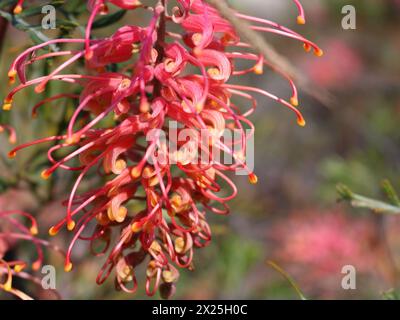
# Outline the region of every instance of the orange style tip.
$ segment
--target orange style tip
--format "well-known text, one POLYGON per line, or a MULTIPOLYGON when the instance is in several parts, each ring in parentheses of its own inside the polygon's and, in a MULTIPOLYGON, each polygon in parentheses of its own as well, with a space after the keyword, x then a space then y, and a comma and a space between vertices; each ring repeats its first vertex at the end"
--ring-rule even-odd
POLYGON ((100 10, 100 14, 104 15, 107 14, 108 14, 109 10, 107 5, 106 4, 102 4, 100 10))
POLYGON ((197 113, 199 113, 203 110, 204 104, 200 102, 201 103, 198 103, 195 105, 195 109, 197 113))
POLYGON ((11 70, 8 72, 9 84, 14 84, 16 80, 16 78, 17 72, 15 70, 11 70))
POLYGON ((311 50, 311 46, 309 44, 305 43, 304 42, 303 47, 306 52, 310 52, 311 50))
POLYGON ((30 229, 30 233, 35 236, 36 235, 38 234, 38 230, 37 226, 32 226, 30 229))
POLYGON ((197 56, 201 55, 202 51, 202 49, 198 47, 196 47, 193 49, 193 53, 197 56))
POLYGON ((249 174, 248 178, 250 183, 253 184, 257 184, 258 180, 258 178, 254 173, 250 173, 252 174, 249 174))
POLYGON ((53 236, 57 235, 57 234, 59 230, 58 229, 57 230, 54 226, 50 228, 48 232, 50 236, 53 236))
POLYGON ((36 86, 34 90, 36 93, 42 93, 45 89, 45 85, 40 84, 36 86))
POLYGON ((12 104, 10 103, 4 103, 2 107, 2 108, 4 111, 8 111, 11 110, 12 106, 12 104))
POLYGON ((324 53, 322 49, 315 49, 314 51, 314 55, 318 57, 322 57, 324 53))
POLYGON ((14 271, 17 273, 21 272, 25 267, 25 265, 23 264, 16 264, 14 267, 14 271))
POLYGON ((150 111, 150 107, 149 103, 142 103, 139 108, 141 113, 146 113, 150 111))
POLYGON ((70 262, 69 262, 65 264, 64 269, 65 272, 70 272, 72 270, 73 266, 74 265, 70 262))
POLYGON ((14 151, 10 151, 8 154, 8 158, 10 158, 11 159, 16 157, 16 152, 14 151))
POLYGON ((306 22, 304 17, 302 16, 298 16, 297 19, 297 23, 300 25, 304 25, 306 22))
POLYGON ((47 170, 43 170, 41 174, 41 178, 45 180, 49 179, 50 175, 51 177, 51 172, 50 174, 47 170))
POLYGON ((305 127, 306 123, 307 122, 303 119, 305 118, 301 118, 297 120, 298 125, 302 127, 305 127))
POLYGON ((253 71, 255 74, 259 75, 263 74, 264 68, 264 64, 263 60, 259 60, 254 66, 253 71))
POLYGON ((140 231, 141 231, 142 228, 136 223, 133 223, 131 227, 131 231, 135 233, 136 233, 140 231))
POLYGON ((254 73, 258 75, 262 75, 263 73, 263 68, 262 66, 258 66, 258 65, 254 67, 254 73))
POLYGON ((297 107, 299 104, 299 102, 297 98, 296 97, 292 97, 290 98, 290 102, 293 106, 297 107))
POLYGON ((68 137, 65 141, 67 144, 72 145, 77 143, 77 141, 78 143, 80 139, 78 135, 74 134, 72 136, 68 137))
POLYGON ((13 10, 13 13, 16 14, 20 14, 23 10, 22 6, 21 5, 17 5, 13 10))
POLYGON ((74 140, 73 137, 70 137, 65 140, 66 144, 70 145, 73 144, 74 144, 74 140))
POLYGON ((37 261, 32 264, 32 269, 35 271, 39 270, 40 266, 41 266, 41 262, 39 261, 37 261))
POLYGON ((136 179, 141 176, 141 172, 142 170, 136 167, 132 168, 132 169, 130 173, 132 178, 136 179))
POLYGON ((91 60, 93 56, 93 50, 89 50, 85 52, 85 56, 84 54, 86 60, 91 60))
POLYGON ((9 78, 15 78, 17 74, 17 71, 13 69, 12 69, 10 70, 9 70, 8 74, 7 74, 9 78))
POLYGON ((3 287, 6 292, 10 292, 12 290, 12 286, 11 282, 8 282, 4 284, 3 287))
POLYGON ((76 225, 74 221, 72 221, 72 220, 68 222, 67 225, 67 229, 68 231, 72 231, 75 227, 75 225, 76 225))

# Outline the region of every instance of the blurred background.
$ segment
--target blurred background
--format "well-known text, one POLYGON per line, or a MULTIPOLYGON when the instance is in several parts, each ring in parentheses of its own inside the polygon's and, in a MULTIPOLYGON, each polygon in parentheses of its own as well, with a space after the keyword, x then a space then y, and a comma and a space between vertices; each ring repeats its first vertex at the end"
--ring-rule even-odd
MULTIPOLYGON (((268 41, 320 89, 329 93, 329 101, 323 103, 300 90, 300 106, 307 121, 305 129, 296 125, 291 114, 271 101, 260 98, 257 113, 250 118, 256 125, 255 152, 255 171, 260 181, 255 187, 242 177, 233 177, 240 191, 238 197, 230 203, 231 213, 228 217, 209 216, 214 237, 210 246, 195 253, 195 271, 182 271, 175 298, 190 299, 299 299, 295 291, 286 280, 265 262, 272 260, 290 274, 308 299, 380 299, 385 291, 400 288, 400 217, 377 215, 368 210, 353 209, 348 204, 337 202, 336 183, 344 183, 356 192, 375 198, 381 198, 381 179, 388 178, 400 190, 400 24, 400 0, 303 0, 308 24, 304 26, 295 25, 297 10, 291 1, 272 0, 231 1, 231 4, 244 13, 270 19, 290 27, 314 41, 323 48, 325 54, 321 59, 305 53, 299 42, 268 35, 268 41), (357 290, 343 290, 341 285, 343 265, 353 265, 357 271, 357 290), (357 14, 357 30, 343 30, 341 7, 354 4, 357 14)), ((46 239, 46 229, 57 221, 63 208, 58 204, 68 190, 63 183, 69 176, 59 176, 49 181, 41 181, 39 172, 44 159, 39 148, 27 149, 11 162, 5 156, 10 147, 5 135, 0 135, 0 210, 23 209, 35 214, 42 225, 41 234, 46 239)), ((142 281, 139 285, 140 290, 134 297, 114 291, 112 278, 100 287, 95 284, 95 276, 102 263, 102 258, 87 258, 87 246, 82 244, 75 249, 75 272, 64 274, 62 260, 57 254, 47 253, 47 261, 57 267, 57 288, 64 299, 122 299, 145 298, 142 281)), ((30 90, 20 93, 12 113, 0 115, 3 122, 12 116, 21 143, 56 132, 58 123, 63 119, 63 105, 57 105, 33 121, 29 111, 38 99, 30 90)), ((11 59, 32 43, 26 32, 9 27, 1 50, 0 69, 0 99, 8 92, 7 72, 11 59)), ((241 81, 264 88, 286 98, 290 89, 282 79, 268 70, 261 76, 251 75, 241 81)), ((64 248, 69 241, 71 235, 66 233, 52 239, 64 248)), ((51 298, 48 294, 27 285, 36 297, 51 298)), ((130 22, 133 17, 127 15, 117 25, 130 22)), ((95 32, 109 34, 115 26, 95 32)), ((10 298, 1 292, 0 298, 10 298)))

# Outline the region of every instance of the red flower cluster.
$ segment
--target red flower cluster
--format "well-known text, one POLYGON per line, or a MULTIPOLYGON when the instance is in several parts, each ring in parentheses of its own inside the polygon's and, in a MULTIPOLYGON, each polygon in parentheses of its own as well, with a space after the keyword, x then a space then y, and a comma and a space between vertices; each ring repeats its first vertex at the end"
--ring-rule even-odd
MULTIPOLYGON (((251 73, 262 74, 264 65, 269 65, 267 58, 251 52, 251 46, 241 41, 233 26, 203 0, 177 0, 179 6, 168 8, 167 1, 159 1, 155 6, 145 6, 135 0, 90 0, 87 5, 91 11, 84 39, 57 39, 31 47, 16 58, 9 71, 10 82, 14 83, 18 75, 20 82, 5 99, 3 109, 10 110, 16 92, 33 85, 37 93, 44 92, 49 81, 62 81, 82 88, 79 96, 69 93, 62 93, 43 100, 33 108, 33 115, 44 104, 62 98, 79 100, 64 135, 49 137, 19 146, 8 154, 13 158, 18 150, 35 144, 53 141, 59 142, 48 150, 48 159, 53 165, 41 173, 46 180, 57 168, 80 172, 66 204, 66 216, 49 231, 54 236, 64 224, 75 233, 66 255, 65 270, 72 270, 71 252, 76 240, 87 240, 93 245, 103 241, 104 249, 95 255, 104 255, 111 246, 107 258, 97 278, 97 283, 102 284, 115 267, 117 288, 132 292, 138 287, 134 269, 147 258, 146 293, 152 296, 159 288, 162 295, 168 297, 174 292, 179 273, 175 266, 192 269, 193 249, 206 246, 211 239, 211 231, 206 219, 206 213, 226 214, 230 211, 226 203, 237 195, 237 188, 225 173, 240 169, 247 172, 251 183, 257 183, 257 177, 246 164, 245 158, 247 142, 255 130, 249 118, 258 103, 251 93, 256 93, 269 97, 296 113, 298 124, 302 126, 306 123, 296 107, 298 103, 296 87, 286 75, 293 92, 288 102, 262 89, 242 85, 228 84, 229 80, 251 73), (129 11, 140 8, 151 13, 151 18, 147 26, 123 26, 108 38, 91 40, 91 28, 96 15, 107 12, 107 2, 129 11), (170 157, 164 158, 159 154, 170 154, 169 146, 160 141, 160 131, 166 132, 172 119, 179 124, 178 133, 185 129, 191 129, 196 143, 195 151, 184 148, 185 143, 177 141, 178 149, 174 154, 177 163, 172 163, 170 157), (35 79, 27 79, 26 68, 37 61, 61 56, 67 58, 49 74, 35 79), (82 194, 78 194, 78 187, 89 171, 95 170, 108 177, 105 183, 82 194), (41 54, 37 53, 52 44, 82 44, 82 50, 68 50, 41 54), (67 74, 62 72, 80 59, 85 59, 86 71, 80 74, 67 74), (228 143, 222 139, 224 130, 238 130, 241 136, 228 143), (212 152, 215 148, 221 153, 228 154, 234 159, 232 164, 225 164, 212 152), (238 60, 254 61, 253 66, 246 70, 236 70, 235 65, 238 60), (247 99, 251 107, 247 110, 240 110, 233 100, 237 98, 247 99), (54 152, 67 148, 72 150, 63 159, 56 159, 54 152), (96 225, 91 237, 82 235, 94 221, 96 225), (199 139, 199 131, 207 132, 210 139, 199 139), (170 23, 180 28, 180 33, 170 32, 170 23), (115 118, 112 127, 105 119, 111 115, 115 118), (201 153, 206 154, 207 162, 198 161, 201 153), (110 72, 110 65, 119 65, 118 71, 110 72), (80 162, 77 166, 72 166, 74 159, 80 162), (224 195, 228 186, 231 191, 229 195, 224 195), (240 145, 240 152, 236 151, 235 145, 240 145), (112 235, 113 231, 119 235, 117 239, 112 235)), ((300 41, 307 50, 314 49, 316 56, 323 53, 316 45, 293 31, 271 21, 234 13, 240 18, 253 24, 252 29, 286 36, 300 41)), ((298 1, 294 1, 299 9, 298 23, 304 23, 304 12, 298 1)), ((19 1, 15 13, 21 12, 23 1, 19 1)))

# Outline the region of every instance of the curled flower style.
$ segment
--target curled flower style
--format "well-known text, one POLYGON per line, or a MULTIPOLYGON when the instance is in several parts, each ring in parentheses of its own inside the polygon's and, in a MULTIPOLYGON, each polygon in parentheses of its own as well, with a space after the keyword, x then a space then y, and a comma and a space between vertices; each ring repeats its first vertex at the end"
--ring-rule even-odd
MULTIPOLYGON (((66 82, 81 94, 63 93, 44 99, 33 107, 33 114, 49 102, 64 98, 72 100, 76 106, 69 120, 66 132, 21 145, 10 151, 9 156, 13 157, 23 148, 37 144, 54 142, 47 155, 51 166, 41 173, 46 180, 58 169, 76 171, 78 175, 69 196, 65 201, 66 215, 48 231, 54 236, 64 226, 75 233, 66 254, 65 270, 69 271, 73 268, 71 254, 77 240, 89 241, 92 254, 107 257, 97 277, 97 283, 102 284, 115 269, 116 288, 133 293, 138 287, 136 271, 138 265, 146 264, 146 293, 151 296, 159 290, 162 296, 168 298, 174 293, 179 274, 178 268, 193 269, 194 249, 206 246, 211 241, 211 231, 207 221, 207 213, 229 214, 228 202, 239 192, 227 173, 241 170, 247 173, 250 183, 257 184, 257 177, 247 164, 245 158, 249 139, 253 136, 254 127, 249 118, 257 106, 256 94, 267 97, 294 112, 299 125, 304 127, 305 121, 298 107, 297 89, 289 76, 282 74, 290 86, 291 94, 286 100, 260 88, 231 83, 247 73, 263 74, 264 66, 270 66, 269 59, 251 51, 251 46, 241 41, 233 25, 221 16, 217 10, 202 0, 177 0, 177 5, 171 8, 165 0, 151 6, 143 6, 137 1, 116 1, 92 0, 88 2, 90 13, 84 39, 55 39, 27 49, 14 60, 8 73, 11 84, 19 79, 20 83, 5 98, 3 109, 10 111, 14 95, 32 85, 37 93, 43 92, 50 81, 66 82), (97 15, 106 11, 107 1, 126 10, 142 9, 150 13, 151 17, 147 26, 123 26, 108 38, 94 39, 90 29, 97 15), (27 76, 29 66, 39 60, 62 57, 64 61, 46 75, 31 79, 27 76), (91 171, 104 178, 101 183, 85 192, 80 191, 80 184, 91 171), (39 53, 52 44, 81 44, 81 50, 39 53), (81 59, 85 61, 85 71, 81 73, 64 73, 65 69, 81 59), (175 129, 177 138, 168 133, 168 138, 176 148, 164 142, 161 135, 171 129, 171 120, 178 124, 175 129), (252 67, 246 70, 237 69, 238 61, 251 62, 252 67), (224 131, 238 132, 231 141, 224 139, 224 131), (230 155, 232 163, 225 163, 220 155, 230 155), (64 158, 57 158, 56 152, 64 149, 64 158), (168 31, 173 25, 181 31, 177 33, 168 31), (246 109, 239 104, 244 100, 250 107, 246 109)), ((312 48, 317 56, 323 55, 320 48, 297 33, 274 22, 237 13, 237 17, 250 22, 254 30, 281 35, 300 41, 308 52, 312 48)), ((294 1, 299 9, 298 23, 305 23, 303 10, 298 1, 294 1)))

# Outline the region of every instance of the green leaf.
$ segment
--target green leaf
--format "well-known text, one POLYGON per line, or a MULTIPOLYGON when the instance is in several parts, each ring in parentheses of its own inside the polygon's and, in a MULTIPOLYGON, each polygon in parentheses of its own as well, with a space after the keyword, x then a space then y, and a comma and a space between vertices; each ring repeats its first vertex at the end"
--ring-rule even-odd
POLYGON ((125 10, 121 10, 114 12, 114 13, 103 16, 98 19, 93 23, 92 28, 93 29, 105 27, 114 23, 118 21, 123 18, 127 11, 125 10))
POLYGON ((400 297, 398 293, 394 289, 390 289, 390 290, 382 292, 381 294, 382 294, 383 299, 388 300, 400 300, 400 297))
POLYGON ((396 215, 400 214, 400 206, 395 206, 382 201, 370 198, 357 194, 353 193, 347 186, 340 184, 337 187, 338 193, 341 200, 349 201, 353 207, 362 208, 366 208, 371 210, 375 213, 382 214, 387 214, 396 215))
POLYGON ((353 196, 353 193, 346 185, 342 184, 337 184, 336 188, 339 195, 342 200, 351 200, 353 196))
POLYGON ((400 207, 400 200, 390 181, 387 179, 385 179, 382 183, 382 187, 388 198, 393 205, 398 206, 400 207))
POLYGON ((66 0, 55 0, 51 1, 47 2, 49 3, 42 4, 39 6, 34 7, 30 8, 24 8, 22 12, 17 16, 24 18, 38 15, 42 15, 42 7, 45 5, 51 5, 55 7, 56 8, 61 6, 64 5, 65 1, 66 0))
POLYGON ((301 300, 308 300, 302 292, 298 285, 297 284, 288 273, 284 270, 278 265, 274 262, 269 260, 267 263, 270 266, 283 276, 290 284, 294 289, 301 300))
POLYGON ((65 19, 57 19, 56 22, 57 27, 61 29, 61 28, 66 29, 76 29, 74 28, 79 27, 79 24, 77 22, 65 19))

